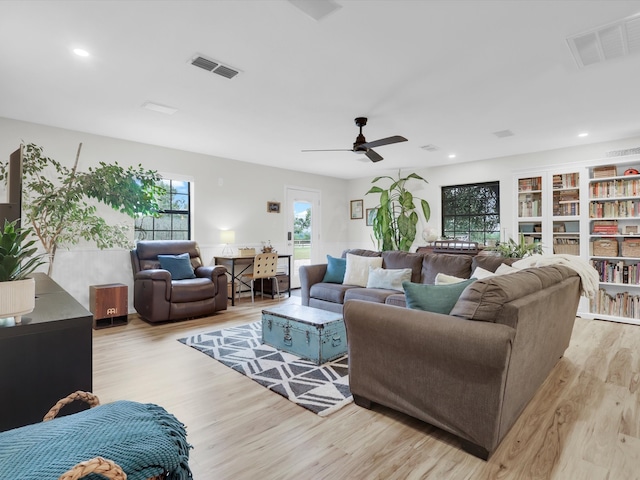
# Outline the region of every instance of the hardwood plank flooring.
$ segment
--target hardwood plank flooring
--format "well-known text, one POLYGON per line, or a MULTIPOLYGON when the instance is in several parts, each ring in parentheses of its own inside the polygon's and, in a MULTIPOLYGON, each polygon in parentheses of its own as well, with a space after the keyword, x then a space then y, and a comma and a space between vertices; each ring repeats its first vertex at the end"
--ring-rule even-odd
MULTIPOLYGON (((570 347, 489 461, 482 461, 462 451, 458 438, 422 422, 378 405, 369 411, 352 404, 324 419, 290 402, 214 360, 176 341, 182 337, 259 320, 262 307, 279 303, 275 300, 257 300, 255 304, 244 298, 236 306, 210 317, 153 326, 132 315, 129 325, 94 331, 94 391, 104 403, 122 399, 160 404, 186 424, 189 442, 193 445, 189 462, 197 480, 292 479, 562 479, 609 480, 640 479, 640 326, 577 318, 570 347)), ((281 301, 299 303, 298 296, 281 301)))

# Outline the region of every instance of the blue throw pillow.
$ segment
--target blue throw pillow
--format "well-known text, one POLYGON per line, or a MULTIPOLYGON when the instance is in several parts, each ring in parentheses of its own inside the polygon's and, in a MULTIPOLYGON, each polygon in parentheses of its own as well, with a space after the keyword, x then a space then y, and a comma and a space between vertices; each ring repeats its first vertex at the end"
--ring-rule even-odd
POLYGON ((346 258, 337 258, 327 255, 327 269, 322 282, 329 283, 333 283, 342 284, 344 280, 346 269, 346 258))
POLYGON ((407 307, 413 309, 417 309, 436 313, 449 314, 453 308, 464 289, 476 280, 475 277, 462 282, 451 284, 439 285, 421 284, 404 281, 402 284, 405 292, 405 296, 407 307))
POLYGON ((188 279, 195 278, 194 270, 191 264, 189 253, 186 253, 178 255, 157 255, 162 269, 168 270, 171 274, 172 280, 188 279))

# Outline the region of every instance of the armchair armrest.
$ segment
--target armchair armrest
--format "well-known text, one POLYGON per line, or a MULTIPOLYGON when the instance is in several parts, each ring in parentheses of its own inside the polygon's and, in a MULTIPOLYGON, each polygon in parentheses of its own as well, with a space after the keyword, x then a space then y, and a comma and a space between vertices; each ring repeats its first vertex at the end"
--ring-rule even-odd
POLYGON ((215 282, 218 277, 222 275, 226 275, 227 271, 226 267, 219 265, 212 265, 208 266, 202 266, 195 269, 195 273, 196 277, 205 278, 209 278, 215 282))
POLYGON ((169 271, 161 269, 149 269, 145 270, 142 270, 136 273, 134 277, 134 283, 138 281, 145 281, 145 280, 154 282, 156 281, 165 283, 165 298, 168 302, 171 297, 171 283, 172 279, 169 271))
POLYGON ((315 264, 313 265, 304 265, 299 268, 299 273, 301 288, 301 304, 307 306, 309 305, 310 289, 314 284, 322 282, 327 269, 327 264, 315 264))

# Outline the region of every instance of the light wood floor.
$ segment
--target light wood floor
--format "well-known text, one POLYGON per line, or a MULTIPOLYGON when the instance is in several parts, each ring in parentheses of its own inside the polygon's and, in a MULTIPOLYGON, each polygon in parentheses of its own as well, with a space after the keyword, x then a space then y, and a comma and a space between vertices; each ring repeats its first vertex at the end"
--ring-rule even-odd
MULTIPOLYGON (((266 300, 254 303, 244 299, 238 305, 212 317, 163 325, 149 325, 133 315, 128 326, 94 331, 94 391, 104 403, 124 399, 161 404, 186 425, 192 449, 190 463, 196 480, 291 479, 590 479, 639 479, 640 471, 640 326, 577 319, 570 347, 488 463, 461 451, 457 438, 414 419, 379 406, 369 411, 351 404, 326 418, 320 417, 292 403, 203 354, 176 341, 184 336, 259 320, 261 308, 278 301, 266 300)), ((294 296, 286 302, 300 302, 294 296)))

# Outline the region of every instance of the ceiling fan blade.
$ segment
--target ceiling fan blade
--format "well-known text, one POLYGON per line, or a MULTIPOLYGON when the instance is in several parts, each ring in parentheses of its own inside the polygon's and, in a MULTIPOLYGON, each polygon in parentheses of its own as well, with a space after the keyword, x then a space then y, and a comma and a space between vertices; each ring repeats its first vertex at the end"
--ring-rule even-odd
POLYGON ((407 141, 407 139, 401 136, 396 135, 396 136, 389 137, 369 142, 363 144, 362 146, 368 148, 374 148, 380 146, 396 143, 407 141))
POLYGON ((373 150, 368 148, 365 154, 372 162, 378 162, 384 159, 383 158, 382 156, 381 156, 373 150))
POLYGON ((347 151, 354 151, 351 149, 316 149, 310 150, 306 149, 308 150, 301 150, 301 152, 328 152, 347 151))

